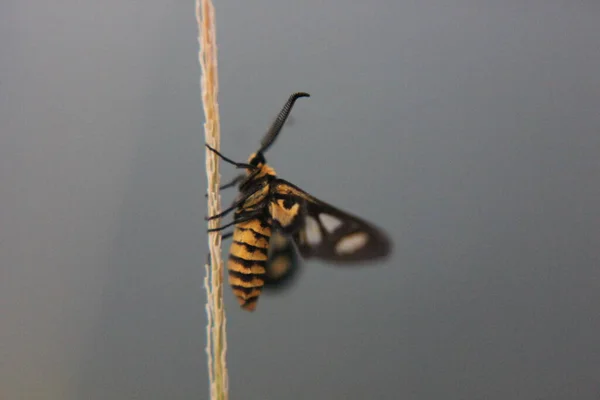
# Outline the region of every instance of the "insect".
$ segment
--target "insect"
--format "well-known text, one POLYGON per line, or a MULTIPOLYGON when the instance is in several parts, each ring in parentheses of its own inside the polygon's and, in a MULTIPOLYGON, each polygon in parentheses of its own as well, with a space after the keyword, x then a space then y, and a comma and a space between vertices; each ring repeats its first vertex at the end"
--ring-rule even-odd
POLYGON ((291 95, 263 139, 259 150, 251 155, 247 163, 238 163, 226 157, 207 144, 207 148, 215 153, 226 162, 246 171, 220 188, 223 189, 238 185, 239 193, 232 205, 218 214, 205 218, 209 220, 222 217, 234 211, 233 222, 208 231, 223 230, 233 225, 233 231, 223 235, 223 239, 232 237, 228 266, 229 281, 241 307, 249 311, 254 311, 263 287, 276 286, 290 279, 297 265, 297 250, 303 258, 315 257, 331 263, 355 263, 386 257, 391 252, 391 242, 382 231, 366 221, 323 202, 290 183, 277 177, 274 169, 267 164, 264 155, 279 134, 296 100, 303 97, 310 97, 307 93, 299 92, 291 95))

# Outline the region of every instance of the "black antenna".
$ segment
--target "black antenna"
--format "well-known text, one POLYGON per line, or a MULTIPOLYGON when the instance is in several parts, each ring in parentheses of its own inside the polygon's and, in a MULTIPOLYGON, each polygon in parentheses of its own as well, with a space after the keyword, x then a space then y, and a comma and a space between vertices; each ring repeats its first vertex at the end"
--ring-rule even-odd
POLYGON ((292 107, 297 99, 303 97, 310 97, 309 93, 302 92, 298 92, 291 95, 286 103, 280 112, 269 130, 266 134, 261 142, 261 149, 256 153, 262 153, 266 151, 272 144, 281 130, 284 124, 290 113, 292 107))

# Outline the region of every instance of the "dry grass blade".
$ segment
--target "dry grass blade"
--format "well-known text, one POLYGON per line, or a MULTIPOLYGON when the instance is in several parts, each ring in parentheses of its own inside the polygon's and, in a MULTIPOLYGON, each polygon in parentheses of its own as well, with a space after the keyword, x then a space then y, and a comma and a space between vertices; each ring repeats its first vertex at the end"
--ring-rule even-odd
MULTIPOLYGON (((228 400, 228 377, 226 365, 226 350, 227 350, 225 313, 223 303, 223 261, 221 257, 221 232, 211 232, 209 235, 210 265, 206 264, 206 277, 204 281, 207 293, 207 302, 206 309, 208 317, 207 330, 207 351, 211 399, 228 400)), ((196 12, 199 34, 199 60, 202 72, 201 79, 202 100, 205 117, 204 131, 206 143, 216 149, 220 149, 220 127, 217 97, 218 91, 217 54, 215 31, 214 8, 211 0, 196 0, 196 12)), ((218 214, 221 210, 219 189, 220 179, 219 166, 217 156, 212 152, 206 150, 206 169, 208 184, 208 215, 218 214)), ((216 219, 209 222, 209 229, 219 226, 220 220, 216 219)))

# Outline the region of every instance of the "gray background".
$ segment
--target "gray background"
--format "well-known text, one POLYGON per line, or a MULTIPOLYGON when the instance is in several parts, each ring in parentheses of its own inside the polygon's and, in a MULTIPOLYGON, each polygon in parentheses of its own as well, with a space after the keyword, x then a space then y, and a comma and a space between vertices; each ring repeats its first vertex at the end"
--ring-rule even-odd
MULTIPOLYGON (((245 160, 289 94, 300 89, 313 95, 298 102, 293 121, 267 156, 280 175, 321 198, 373 221, 388 230, 396 245, 390 261, 363 268, 335 268, 311 261, 290 291, 261 298, 257 312, 249 315, 238 308, 230 289, 226 288, 229 342, 228 359, 232 399, 600 399, 600 218, 600 3, 596 1, 521 0, 495 1, 227 1, 217 1, 223 151, 233 159, 245 160)), ((0 5, 0 399, 207 399, 203 265, 206 256, 204 156, 194 6, 192 1, 33 2, 4 0, 0 5)), ((224 179, 236 172, 223 164, 224 179)))

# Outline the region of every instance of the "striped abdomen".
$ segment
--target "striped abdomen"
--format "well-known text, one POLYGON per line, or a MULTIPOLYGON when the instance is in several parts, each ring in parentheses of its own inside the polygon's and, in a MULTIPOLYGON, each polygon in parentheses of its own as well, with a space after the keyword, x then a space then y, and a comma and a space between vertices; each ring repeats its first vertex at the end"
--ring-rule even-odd
POLYGON ((229 277, 229 281, 234 293, 242 307, 249 311, 253 311, 256 307, 257 301, 262 291, 266 270, 266 265, 268 257, 268 252, 269 240, 271 233, 270 225, 266 222, 262 222, 258 219, 240 223, 235 226, 228 264, 229 277))

